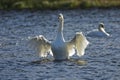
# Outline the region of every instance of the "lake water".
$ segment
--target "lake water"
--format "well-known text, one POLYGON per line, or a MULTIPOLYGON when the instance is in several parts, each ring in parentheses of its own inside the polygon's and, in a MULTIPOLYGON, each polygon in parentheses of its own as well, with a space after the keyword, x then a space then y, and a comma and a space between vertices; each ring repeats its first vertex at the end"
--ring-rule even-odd
POLYGON ((120 9, 91 9, 89 10, 60 10, 50 11, 48 10, 44 11, 36 10, 38 11, 32 10, 34 11, 26 10, 17 11, 13 10, 7 11, 0 11, 0 80, 119 80, 120 78, 120 9), (41 34, 45 36, 48 40, 53 41, 56 35, 57 30, 58 26, 58 16, 59 12, 63 14, 65 19, 64 30, 64 36, 66 40, 69 40, 74 37, 75 33, 77 32, 81 32, 81 31, 85 34, 89 31, 90 31, 97 28, 99 23, 103 22, 105 24, 106 30, 108 33, 112 35, 111 37, 107 38, 87 37, 90 43, 85 52, 85 55, 81 57, 80 58, 76 56, 72 57, 69 61, 58 62, 54 62, 51 57, 50 57, 46 59, 40 59, 36 53, 26 45, 28 37, 32 37, 41 34))

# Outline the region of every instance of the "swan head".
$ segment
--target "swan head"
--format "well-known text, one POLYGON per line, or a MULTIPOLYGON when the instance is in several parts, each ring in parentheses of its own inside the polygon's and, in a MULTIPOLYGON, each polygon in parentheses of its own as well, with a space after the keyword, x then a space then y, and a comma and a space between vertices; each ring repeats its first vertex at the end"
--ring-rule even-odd
POLYGON ((60 22, 64 22, 64 19, 63 14, 60 13, 58 17, 58 18, 60 22))
POLYGON ((101 30, 105 29, 104 24, 102 23, 100 23, 98 29, 99 31, 103 31, 101 30))

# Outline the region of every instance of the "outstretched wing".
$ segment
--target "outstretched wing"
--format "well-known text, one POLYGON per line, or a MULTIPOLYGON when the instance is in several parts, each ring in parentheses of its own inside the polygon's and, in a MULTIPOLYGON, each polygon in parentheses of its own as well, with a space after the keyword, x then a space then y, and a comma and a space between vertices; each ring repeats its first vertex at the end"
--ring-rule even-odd
MULTIPOLYGON (((80 56, 84 55, 85 50, 87 46, 89 43, 85 36, 81 33, 83 32, 77 32, 74 38, 69 42, 68 41, 67 47, 68 45, 69 52, 74 49, 71 48, 75 48, 77 52, 77 55, 80 56)), ((69 53, 69 56, 73 55, 75 53, 69 53)))
POLYGON ((39 54, 40 57, 46 57, 48 55, 48 51, 52 56, 51 45, 51 44, 44 36, 40 35, 32 38, 30 38, 28 45, 29 43, 29 46, 36 50, 39 54))

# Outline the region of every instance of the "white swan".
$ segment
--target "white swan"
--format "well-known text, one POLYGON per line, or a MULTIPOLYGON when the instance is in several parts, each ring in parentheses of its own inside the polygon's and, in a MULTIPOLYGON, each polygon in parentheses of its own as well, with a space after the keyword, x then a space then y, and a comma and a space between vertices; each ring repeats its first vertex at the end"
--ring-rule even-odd
POLYGON ((98 29, 96 29, 87 33, 87 36, 94 37, 107 37, 111 35, 109 34, 105 31, 105 29, 104 24, 102 23, 100 23, 98 27, 98 29))
POLYGON ((83 32, 77 32, 75 36, 72 40, 67 42, 64 40, 63 33, 63 29, 64 19, 62 14, 59 14, 59 22, 60 22, 57 35, 56 39, 52 42, 49 42, 43 35, 37 36, 33 38, 30 39, 30 42, 31 46, 37 50, 41 58, 42 57, 46 57, 48 54, 49 52, 52 56, 53 54, 54 59, 57 60, 65 60, 71 58, 69 57, 75 54, 75 50, 73 49, 76 49, 78 57, 79 56, 80 56, 84 55, 84 51, 87 46, 89 43, 85 36, 81 33, 83 32))

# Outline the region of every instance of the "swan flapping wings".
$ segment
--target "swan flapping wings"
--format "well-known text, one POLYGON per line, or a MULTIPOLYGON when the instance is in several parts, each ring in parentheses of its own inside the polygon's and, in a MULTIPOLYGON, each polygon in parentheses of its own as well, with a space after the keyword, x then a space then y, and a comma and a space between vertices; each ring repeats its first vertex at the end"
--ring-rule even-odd
MULTIPOLYGON (((75 54, 75 49, 77 51, 76 54, 79 56, 83 56, 84 54, 84 52, 86 48, 89 43, 86 38, 82 33, 83 32, 77 32, 73 39, 69 42, 65 42, 66 46, 66 48, 68 52, 69 55, 67 56, 73 56, 75 54)), ((40 57, 46 57, 48 54, 49 52, 53 57, 53 54, 51 48, 51 42, 48 41, 44 36, 40 35, 32 38, 30 38, 29 42, 29 46, 36 50, 40 57)))
POLYGON ((43 36, 42 35, 34 37, 35 38, 31 38, 29 42, 30 46, 31 47, 32 47, 37 51, 38 51, 40 57, 46 57, 48 54, 49 52, 55 59, 56 60, 64 60, 69 59, 69 57, 75 54, 75 50, 77 51, 77 55, 80 56, 84 55, 84 52, 86 48, 89 43, 86 38, 82 33, 83 32, 77 32, 75 36, 71 41, 67 42, 64 40, 63 31, 63 27, 64 19, 62 14, 59 14, 59 18, 58 16, 60 24, 59 25, 57 36, 56 38, 52 43, 50 42, 43 36))
POLYGON ((76 49, 78 57, 79 56, 83 56, 84 54, 84 52, 86 48, 89 43, 85 36, 81 33, 83 32, 77 32, 73 39, 67 44, 69 52, 69 56, 71 56, 75 53, 70 53, 72 49, 73 51, 73 48, 76 49))
POLYGON ((42 57, 46 57, 48 54, 49 52, 52 56, 53 55, 51 51, 51 43, 42 35, 40 35, 29 39, 29 46, 37 51, 38 54, 39 52, 39 56, 42 57))

